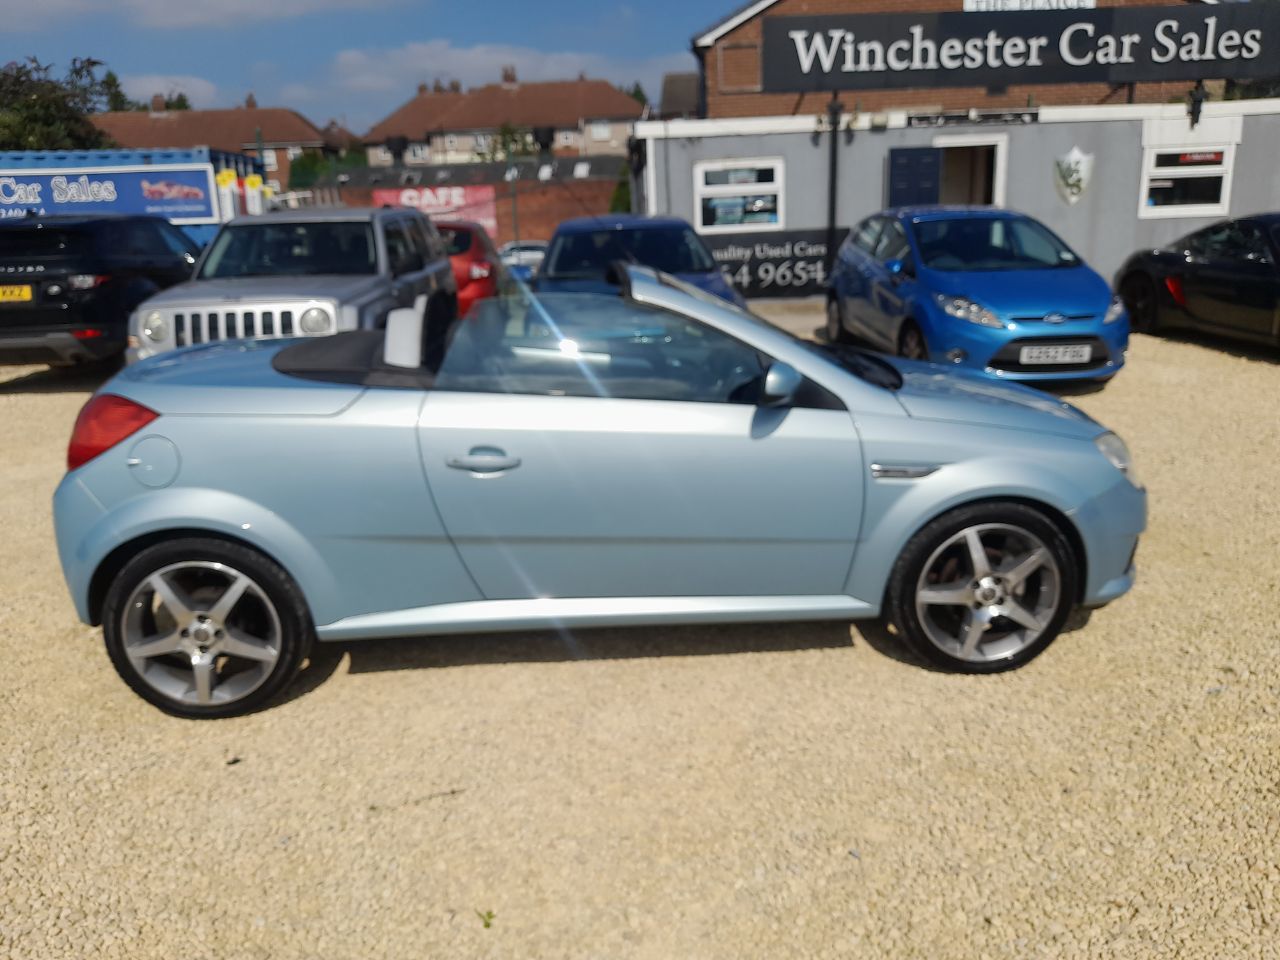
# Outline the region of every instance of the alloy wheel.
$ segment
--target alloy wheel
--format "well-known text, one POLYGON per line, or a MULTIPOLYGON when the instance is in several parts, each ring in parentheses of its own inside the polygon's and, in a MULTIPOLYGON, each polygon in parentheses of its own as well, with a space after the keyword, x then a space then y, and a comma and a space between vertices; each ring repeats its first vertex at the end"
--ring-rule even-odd
POLYGON ((928 353, 922 333, 913 323, 908 323, 903 329, 901 336, 900 353, 904 358, 923 361, 928 359, 928 353))
POLYGON ((144 683, 166 699, 187 706, 224 706, 248 697, 268 680, 281 656, 283 634, 280 616, 264 589, 248 575, 222 562, 186 561, 163 566, 142 579, 129 596, 120 618, 123 652, 130 666, 144 683))
POLYGON ((968 526, 942 542, 924 564, 915 591, 916 614, 929 642, 948 656, 974 663, 985 663, 1012 658, 1035 644, 1050 627, 1062 601, 1063 574, 1052 551, 1038 537, 1022 527, 998 522, 968 526))

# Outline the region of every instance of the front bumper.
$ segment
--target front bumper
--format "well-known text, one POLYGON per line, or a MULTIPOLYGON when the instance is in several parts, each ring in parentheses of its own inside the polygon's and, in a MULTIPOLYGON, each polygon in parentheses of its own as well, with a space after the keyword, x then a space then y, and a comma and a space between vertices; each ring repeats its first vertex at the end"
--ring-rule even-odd
POLYGON ((1099 321, 1073 322, 1056 325, 1018 323, 1002 330, 981 327, 964 321, 935 322, 932 337, 926 329, 931 360, 977 372, 992 379, 1019 382, 1094 380, 1107 380, 1123 369, 1129 338, 1129 325, 1125 317, 1113 323, 1105 325, 1099 321), (1018 361, 1023 346, 1078 345, 1088 344, 1092 349, 1090 362, 1082 364, 1024 366, 1018 361), (961 350, 963 358, 957 361, 948 353, 961 350))
POLYGON ((1093 608, 1102 606, 1121 596, 1131 588, 1136 578, 1136 555, 1140 536, 1145 530, 1147 519, 1147 490, 1134 487, 1127 479, 1121 478, 1114 486, 1087 501, 1072 517, 1083 540, 1087 573, 1081 596, 1082 606, 1093 608))

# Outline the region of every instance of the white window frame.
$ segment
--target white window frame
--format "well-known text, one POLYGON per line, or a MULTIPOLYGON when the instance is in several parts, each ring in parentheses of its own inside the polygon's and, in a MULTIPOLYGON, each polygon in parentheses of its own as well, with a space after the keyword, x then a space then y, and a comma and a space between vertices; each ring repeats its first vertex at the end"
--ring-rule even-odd
POLYGON ((594 142, 606 142, 612 139, 612 124, 608 121, 591 121, 590 128, 591 137, 594 142))
POLYGON ((693 171, 694 223, 697 233, 708 235, 780 231, 785 229, 785 160, 781 157, 704 161, 696 163, 693 171), (777 199, 777 223, 752 223, 713 225, 703 225, 702 199, 722 196, 739 196, 747 194, 774 194, 777 199), (706 185, 705 173, 739 169, 755 169, 769 167, 774 170, 774 183, 762 183, 706 185))
POLYGON ((261 159, 264 171, 273 172, 278 170, 278 160, 275 148, 263 148, 261 159))
POLYGON ((445 136, 445 147, 447 151, 453 151, 457 149, 458 145, 458 137, 452 133, 445 136))
POLYGON ((429 161, 430 157, 428 145, 423 143, 412 143, 408 145, 405 156, 406 162, 411 162, 420 163, 429 161))
POLYGON ((478 133, 473 135, 473 145, 474 151, 478 153, 488 151, 490 147, 490 138, 489 134, 483 133, 478 133))
POLYGON ((576 131, 570 130, 562 130, 557 132, 557 142, 563 146, 572 146, 575 142, 576 131))
POLYGON ((1196 218, 1228 215, 1235 156, 1235 145, 1228 143, 1205 144, 1196 143, 1183 145, 1157 145, 1144 146, 1142 174, 1138 202, 1138 219, 1165 219, 1196 218), (1174 180, 1207 176, 1222 176, 1222 186, 1219 202, 1211 204, 1149 206, 1146 202, 1152 180, 1174 180), (1180 153, 1220 153, 1224 154, 1222 164, 1179 167, 1156 167, 1157 154, 1180 153))

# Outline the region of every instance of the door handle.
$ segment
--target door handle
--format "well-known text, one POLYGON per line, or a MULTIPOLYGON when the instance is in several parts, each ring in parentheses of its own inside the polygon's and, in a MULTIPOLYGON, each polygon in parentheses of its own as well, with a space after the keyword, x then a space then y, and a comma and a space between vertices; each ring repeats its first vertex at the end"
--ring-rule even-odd
POLYGON ((468 455, 448 458, 446 462, 448 467, 483 474, 499 473, 519 467, 522 462, 520 458, 508 456, 504 451, 494 448, 477 447, 471 450, 468 455))

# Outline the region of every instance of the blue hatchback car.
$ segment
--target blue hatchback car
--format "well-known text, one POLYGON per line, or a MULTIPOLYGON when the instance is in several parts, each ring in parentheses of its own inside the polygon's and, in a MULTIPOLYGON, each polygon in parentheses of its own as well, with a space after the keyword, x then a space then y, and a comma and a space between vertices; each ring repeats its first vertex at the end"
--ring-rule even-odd
POLYGON ((584 292, 615 295, 619 288, 608 280, 611 266, 619 261, 645 266, 673 276, 737 306, 745 306, 745 301, 720 268, 706 245, 687 222, 678 218, 612 214, 566 220, 559 225, 552 239, 536 281, 536 288, 543 293, 584 292))
POLYGON ((1104 380, 1114 376, 1124 364, 1130 323, 1121 301, 1113 295, 1108 284, 1044 224, 1020 213, 984 207, 908 207, 887 210, 858 223, 841 247, 832 274, 827 303, 827 337, 832 343, 855 337, 889 353, 963 367, 996 379, 1027 381, 1091 379, 1104 380))

